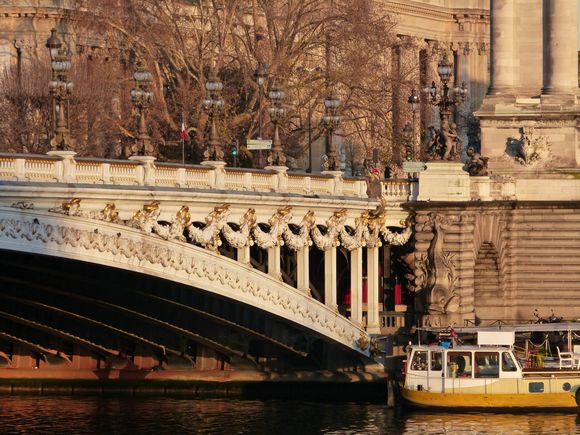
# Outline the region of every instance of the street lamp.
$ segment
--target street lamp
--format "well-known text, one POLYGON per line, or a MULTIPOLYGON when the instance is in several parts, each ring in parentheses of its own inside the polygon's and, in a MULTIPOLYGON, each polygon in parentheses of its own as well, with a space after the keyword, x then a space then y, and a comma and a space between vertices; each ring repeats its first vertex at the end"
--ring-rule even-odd
POLYGON ((49 83, 49 91, 52 101, 52 130, 53 136, 50 142, 52 152, 72 149, 72 141, 70 137, 70 98, 72 94, 73 85, 69 78, 69 72, 71 68, 71 54, 63 45, 57 34, 57 30, 53 28, 51 34, 46 43, 46 47, 49 49, 51 60, 52 79, 49 83))
POLYGON ((457 134, 455 124, 450 126, 449 121, 452 112, 456 106, 461 104, 466 100, 468 92, 464 81, 461 86, 456 87, 452 90, 449 89, 448 84, 452 74, 452 65, 448 59, 447 53, 445 53, 443 59, 439 62, 437 70, 443 86, 440 92, 433 81, 431 87, 426 87, 422 90, 427 99, 428 103, 440 109, 441 125, 441 130, 439 134, 433 136, 433 142, 430 146, 428 152, 434 159, 449 160, 455 160, 460 157, 460 153, 457 149, 457 134))
MULTIPOLYGON (((257 69, 254 72, 254 79, 255 79, 259 89, 259 97, 258 105, 259 103, 258 124, 258 139, 261 140, 263 136, 262 137, 263 127, 263 88, 267 81, 268 76, 268 72, 266 68, 262 62, 259 62, 257 69)), ((258 152, 258 166, 263 168, 263 156, 261 148, 258 152)))
POLYGON ((340 99, 332 89, 330 93, 324 100, 325 109, 325 113, 323 117, 323 123, 327 131, 327 159, 323 164, 323 171, 340 171, 340 162, 338 158, 336 147, 334 140, 334 131, 339 127, 341 119, 339 115, 340 99))
MULTIPOLYGON (((406 148, 409 143, 411 144, 411 153, 407 148, 407 152, 405 158, 407 160, 413 160, 415 154, 416 132, 416 112, 418 107, 420 103, 420 98, 415 89, 413 88, 409 97, 408 98, 408 103, 411 109, 412 113, 411 141, 407 140, 406 139, 405 144, 406 148), (408 158, 410 154, 411 158, 408 158)), ((404 136, 406 131, 403 131, 404 136)), ((408 124, 404 127, 407 128, 408 124)))
POLYGON ((286 161, 286 157, 283 150, 279 133, 279 123, 282 119, 286 111, 282 104, 285 94, 281 86, 275 80, 268 94, 270 101, 270 106, 267 110, 274 125, 274 137, 271 151, 268 157, 268 165, 273 166, 285 166, 286 161))
POLYGON ((407 122, 402 131, 403 135, 403 139, 405 148, 405 161, 412 161, 414 157, 414 135, 415 137, 414 128, 407 122))
POLYGON ((146 114, 153 100, 154 95, 150 88, 152 77, 151 73, 146 69, 142 61, 139 60, 133 76, 135 85, 131 92, 131 100, 137 113, 138 119, 138 127, 137 136, 132 154, 141 155, 149 155, 153 153, 150 135, 149 137, 146 120, 146 114))
POLYGON ((223 88, 223 84, 215 73, 213 72, 205 85, 206 91, 206 96, 202 103, 205 110, 207 112, 210 119, 211 127, 209 141, 205 151, 203 152, 204 161, 223 161, 224 153, 218 137, 215 119, 224 106, 224 101, 221 97, 221 92, 223 88))
MULTIPOLYGON (((312 113, 313 115, 312 99, 309 94, 308 103, 308 165, 307 172, 312 174, 312 113)), ((311 83, 322 78, 320 73, 324 70, 320 67, 310 67, 298 66, 294 71, 300 75, 305 75, 307 78, 309 83, 311 83)))

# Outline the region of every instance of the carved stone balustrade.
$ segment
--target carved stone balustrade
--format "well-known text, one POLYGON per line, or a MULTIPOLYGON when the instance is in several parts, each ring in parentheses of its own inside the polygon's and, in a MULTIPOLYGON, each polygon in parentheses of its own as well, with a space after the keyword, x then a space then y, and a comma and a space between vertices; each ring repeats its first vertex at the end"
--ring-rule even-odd
MULTIPOLYGON (((180 165, 168 163, 156 163, 150 158, 144 159, 139 157, 129 160, 115 160, 76 158, 72 155, 62 156, 58 155, 0 154, 0 180, 14 181, 80 183, 87 184, 124 185, 168 187, 285 193, 314 196, 337 196, 367 198, 365 180, 327 175, 310 175, 267 170, 240 169, 191 165, 180 165)), ((409 188, 405 183, 399 182, 385 189, 387 195, 393 194, 393 200, 407 200, 409 188)))

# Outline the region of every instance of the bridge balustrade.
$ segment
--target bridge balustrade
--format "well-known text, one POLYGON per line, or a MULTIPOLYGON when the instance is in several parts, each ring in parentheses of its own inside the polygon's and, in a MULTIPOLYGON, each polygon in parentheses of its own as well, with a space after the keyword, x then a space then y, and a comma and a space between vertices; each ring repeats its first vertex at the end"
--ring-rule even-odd
MULTIPOLYGON (((65 182, 69 183, 153 186, 212 189, 216 188, 237 191, 250 191, 288 193, 302 195, 342 196, 346 197, 367 198, 367 183, 363 178, 344 178, 337 175, 289 173, 285 171, 241 169, 190 165, 179 165, 168 163, 154 163, 151 157, 136 157, 132 160, 113 160, 82 158, 74 158, 74 153, 68 152, 51 152, 51 155, 13 154, 0 154, 0 180, 40 182, 65 182)), ((410 199, 410 183, 406 180, 387 180, 383 185, 382 192, 389 200, 404 202, 410 199)))

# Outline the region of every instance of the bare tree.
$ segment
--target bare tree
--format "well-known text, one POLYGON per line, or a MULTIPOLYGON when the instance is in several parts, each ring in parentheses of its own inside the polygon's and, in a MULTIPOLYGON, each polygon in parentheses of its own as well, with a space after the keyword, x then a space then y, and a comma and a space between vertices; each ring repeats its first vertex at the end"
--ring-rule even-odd
MULTIPOLYGON (((217 123, 223 143, 256 137, 259 123, 259 89, 253 74, 260 63, 270 72, 266 89, 276 80, 284 86, 289 119, 281 124, 286 153, 298 159, 306 150, 309 129, 314 141, 324 133, 320 121, 324 112, 323 100, 333 86, 341 96, 343 121, 338 132, 361 146, 359 160, 368 159, 374 148, 386 149, 380 153, 386 160, 393 159, 392 93, 395 85, 403 79, 392 74, 390 50, 395 47, 394 22, 380 4, 372 0, 351 1, 347 0, 202 0, 189 2, 171 0, 82 0, 79 5, 72 32, 77 36, 77 47, 84 47, 82 35, 91 35, 92 45, 97 47, 91 59, 85 53, 80 61, 74 61, 74 101, 76 117, 73 123, 79 154, 118 156, 120 143, 133 140, 134 129, 129 94, 133 69, 137 58, 143 58, 154 76, 155 101, 150 110, 149 125, 155 144, 178 139, 182 120, 186 124, 193 148, 199 156, 206 136, 207 118, 202 106, 207 78, 211 71, 218 73, 223 83, 224 112, 217 123)), ((262 104, 265 135, 271 134, 271 124, 267 115, 266 106, 262 104)), ((46 94, 44 85, 36 90, 38 96, 46 94)))

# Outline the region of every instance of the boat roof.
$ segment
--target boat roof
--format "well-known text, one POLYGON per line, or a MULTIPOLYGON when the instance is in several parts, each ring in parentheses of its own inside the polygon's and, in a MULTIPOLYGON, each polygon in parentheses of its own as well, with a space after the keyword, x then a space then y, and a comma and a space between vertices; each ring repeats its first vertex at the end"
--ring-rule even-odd
POLYGON ((476 345, 456 345, 452 347, 448 347, 436 345, 421 344, 419 345, 411 345, 410 347, 416 350, 423 350, 446 351, 469 351, 476 350, 474 351, 505 350, 509 350, 509 346, 495 345, 484 345, 480 346, 476 345))
POLYGON ((478 326, 460 327, 456 326, 446 327, 421 327, 417 329, 432 332, 442 332, 450 330, 451 328, 458 333, 477 333, 478 331, 499 332, 510 332, 512 331, 517 333, 530 332, 546 332, 569 331, 580 331, 580 322, 561 322, 557 323, 543 323, 539 324, 535 323, 527 324, 501 325, 490 326, 484 327, 478 326))

